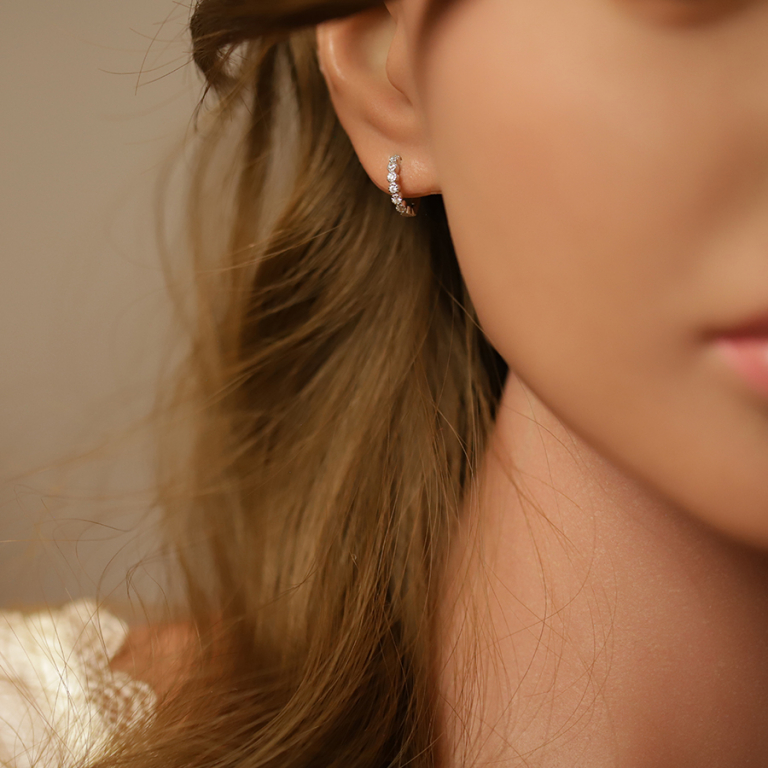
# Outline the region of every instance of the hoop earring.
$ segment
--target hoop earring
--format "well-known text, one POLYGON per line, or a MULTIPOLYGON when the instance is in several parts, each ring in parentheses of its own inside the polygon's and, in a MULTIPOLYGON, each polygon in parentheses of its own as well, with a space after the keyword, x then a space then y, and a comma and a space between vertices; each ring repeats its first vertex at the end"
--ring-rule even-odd
POLYGON ((416 200, 416 205, 412 206, 405 202, 401 196, 399 184, 399 174, 401 157, 397 154, 389 158, 387 181, 389 182, 389 191, 391 195, 391 199, 397 210, 403 217, 413 217, 417 215, 420 200, 416 200))

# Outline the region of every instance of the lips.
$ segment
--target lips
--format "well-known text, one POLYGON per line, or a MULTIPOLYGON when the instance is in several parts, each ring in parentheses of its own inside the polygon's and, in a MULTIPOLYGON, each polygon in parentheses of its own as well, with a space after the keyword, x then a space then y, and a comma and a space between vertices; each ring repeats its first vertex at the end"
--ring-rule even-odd
POLYGON ((735 329, 718 335, 715 341, 716 345, 725 361, 752 389, 768 398, 768 314, 754 318, 735 329))

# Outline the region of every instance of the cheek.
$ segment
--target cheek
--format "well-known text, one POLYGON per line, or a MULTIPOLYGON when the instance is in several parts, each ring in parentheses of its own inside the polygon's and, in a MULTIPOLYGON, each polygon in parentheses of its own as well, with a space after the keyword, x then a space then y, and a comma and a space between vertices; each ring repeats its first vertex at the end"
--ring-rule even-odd
MULTIPOLYGON (((517 348, 532 336, 529 322, 517 339, 518 320, 535 315, 542 332, 573 330, 569 345, 604 328, 606 316, 625 325, 620 332, 633 333, 641 316, 645 327, 655 316, 681 313, 679 288, 698 278, 700 253, 716 217, 734 165, 724 153, 716 168, 708 160, 715 145, 738 144, 728 125, 714 123, 708 110, 714 95, 699 105, 688 95, 702 85, 684 78, 673 88, 664 64, 648 70, 654 50, 638 51, 636 63, 621 51, 632 42, 622 38, 621 25, 585 12, 586 2, 505 3, 481 0, 462 6, 443 26, 433 45, 429 73, 429 112, 446 204, 461 264, 489 333, 499 345, 517 348)), ((681 308, 692 314, 695 306, 681 308)))
POLYGON ((732 426, 748 416, 727 402, 707 378, 699 345, 703 324, 709 323, 721 259, 706 260, 707 244, 718 238, 752 168, 741 122, 729 110, 728 79, 691 50, 691 63, 667 35, 655 42, 620 17, 605 13, 606 4, 555 0, 513 3, 490 0, 457 3, 431 41, 425 74, 426 111, 453 237, 464 275, 487 335, 511 366, 554 411, 595 445, 693 508, 702 507, 714 522, 733 498, 728 489, 708 485, 722 461, 722 440, 742 441, 734 449, 742 465, 737 474, 745 489, 744 516, 768 542, 768 523, 761 512, 768 507, 768 488, 758 489, 768 468, 768 429, 737 435, 732 426))

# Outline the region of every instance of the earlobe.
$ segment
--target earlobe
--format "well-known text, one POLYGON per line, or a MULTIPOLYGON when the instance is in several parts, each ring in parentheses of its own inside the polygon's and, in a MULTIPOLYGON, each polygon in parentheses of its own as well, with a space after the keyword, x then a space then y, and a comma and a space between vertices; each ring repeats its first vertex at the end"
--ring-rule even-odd
POLYGON ((389 192, 388 167, 389 158, 396 154, 402 156, 401 193, 408 197, 416 197, 439 192, 428 153, 421 119, 415 108, 404 31, 401 20, 395 20, 384 5, 317 26, 318 58, 337 116, 349 137, 364 168, 374 183, 383 191, 389 192))

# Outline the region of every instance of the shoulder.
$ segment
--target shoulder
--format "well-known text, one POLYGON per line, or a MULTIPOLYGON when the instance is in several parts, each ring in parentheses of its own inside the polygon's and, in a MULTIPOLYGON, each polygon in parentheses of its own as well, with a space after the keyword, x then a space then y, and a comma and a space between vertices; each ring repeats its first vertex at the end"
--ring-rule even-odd
POLYGON ((34 612, 0 611, 0 764, 21 768, 33 765, 39 766, 72 764, 99 752, 117 727, 130 726, 151 715, 157 698, 150 686, 121 669, 112 669, 111 662, 131 638, 127 624, 91 600, 79 600, 54 610, 47 609, 34 612))
POLYGON ((151 624, 133 627, 129 630, 120 648, 110 661, 111 671, 127 674, 130 678, 144 682, 161 698, 173 692, 187 677, 196 660, 196 636, 193 625, 189 621, 151 624))

